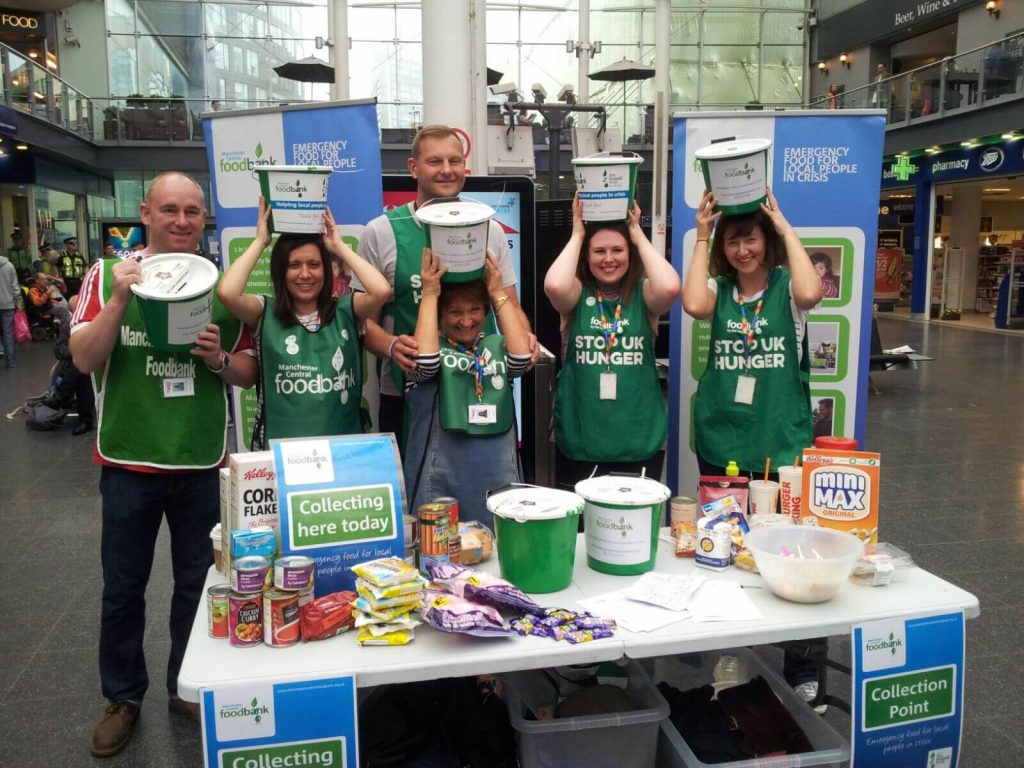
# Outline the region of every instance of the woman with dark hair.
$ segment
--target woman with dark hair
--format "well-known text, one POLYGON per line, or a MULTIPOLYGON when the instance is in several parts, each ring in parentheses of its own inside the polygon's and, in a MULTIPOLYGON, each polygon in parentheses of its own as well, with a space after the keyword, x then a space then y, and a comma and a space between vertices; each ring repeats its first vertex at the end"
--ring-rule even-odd
POLYGON ((820 279, 822 294, 823 298, 837 298, 840 296, 838 279, 834 273, 832 259, 828 254, 818 251, 810 255, 810 260, 814 267, 816 273, 820 279))
POLYGON ((492 516, 486 505, 486 492, 521 480, 511 380, 522 376, 531 361, 529 331, 505 289, 500 268, 490 252, 486 257, 484 278, 465 282, 441 282, 447 268, 425 247, 421 264, 422 293, 415 332, 418 353, 406 394, 408 409, 408 440, 405 456, 406 485, 412 509, 444 495, 459 499, 459 520, 474 520, 492 527, 492 516), (500 334, 484 332, 484 323, 492 307, 500 334))
POLYGON ((252 272, 271 239, 268 227, 269 209, 261 197, 256 236, 244 253, 233 262, 218 285, 218 296, 226 308, 251 329, 259 358, 258 412, 252 440, 253 450, 265 449, 273 438, 361 433, 363 429, 360 411, 363 378, 360 339, 365 319, 375 317, 390 297, 391 291, 385 278, 343 242, 330 210, 324 210, 324 234, 280 234, 270 255, 270 273, 274 297, 244 293, 252 272), (332 255, 337 257, 360 278, 367 292, 332 298, 332 255))
POLYGON ((626 222, 595 222, 584 224, 578 193, 573 201, 573 230, 570 239, 545 275, 544 291, 561 318, 563 368, 559 377, 555 406, 555 427, 558 485, 574 488, 576 482, 594 473, 617 472, 641 473, 660 480, 668 420, 655 363, 654 342, 660 317, 678 299, 681 280, 669 261, 656 251, 640 228, 640 210, 635 201, 626 222))
POLYGON ((715 197, 707 191, 697 211, 697 240, 683 289, 683 309, 697 320, 711 319, 712 324, 707 367, 698 384, 694 416, 697 455, 701 474, 722 475, 729 461, 735 461, 745 475, 761 470, 770 456, 773 468, 788 464, 813 442, 809 393, 809 357, 805 332, 807 314, 822 298, 821 283, 795 230, 787 222, 769 189, 766 203, 752 213, 726 216, 714 211, 715 197))

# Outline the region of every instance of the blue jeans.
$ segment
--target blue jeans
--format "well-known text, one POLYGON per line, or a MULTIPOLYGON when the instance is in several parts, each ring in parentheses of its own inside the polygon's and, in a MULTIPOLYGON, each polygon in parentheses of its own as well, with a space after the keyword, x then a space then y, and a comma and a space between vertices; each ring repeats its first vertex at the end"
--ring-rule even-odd
POLYGON ((7 367, 13 367, 16 362, 16 348, 14 324, 15 309, 0 309, 0 335, 2 335, 2 344, 5 357, 5 363, 7 367))
POLYGON ((102 603, 99 661, 103 696, 113 702, 131 701, 141 702, 149 684, 144 655, 145 593, 152 567, 156 540, 165 514, 170 532, 174 586, 170 616, 171 648, 167 671, 167 691, 173 695, 177 690, 177 678, 212 557, 211 529, 219 521, 219 482, 217 469, 173 474, 153 474, 103 466, 100 481, 103 520, 101 550, 104 583, 102 603))

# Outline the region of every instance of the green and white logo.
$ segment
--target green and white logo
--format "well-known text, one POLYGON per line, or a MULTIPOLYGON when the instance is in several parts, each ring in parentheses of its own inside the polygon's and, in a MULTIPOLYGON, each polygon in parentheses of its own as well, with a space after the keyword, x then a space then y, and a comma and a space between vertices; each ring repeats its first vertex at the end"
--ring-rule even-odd
POLYGON ((395 506, 391 484, 379 484, 366 486, 294 492, 288 494, 288 502, 291 548, 295 550, 389 539, 395 535, 395 506))
POLYGON ((258 697, 254 696, 251 700, 248 705, 240 704, 228 705, 222 706, 219 712, 219 718, 246 718, 250 719, 255 723, 260 723, 265 715, 269 714, 270 710, 269 706, 260 703, 258 697))
POLYGON ((218 754, 218 767, 223 768, 280 768, 302 766, 309 768, 345 768, 345 738, 333 738, 324 740, 291 742, 287 744, 277 744, 236 749, 221 750, 218 754))
POLYGON ((865 680, 863 684, 863 731, 946 717, 956 713, 956 668, 954 664, 920 671, 865 680))

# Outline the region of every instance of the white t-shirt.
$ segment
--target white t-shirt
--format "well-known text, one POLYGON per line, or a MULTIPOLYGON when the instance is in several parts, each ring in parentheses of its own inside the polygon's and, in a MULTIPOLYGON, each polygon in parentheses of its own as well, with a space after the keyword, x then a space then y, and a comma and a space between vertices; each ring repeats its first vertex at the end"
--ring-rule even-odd
MULTIPOLYGON (((806 329, 807 319, 809 312, 798 308, 792 298, 791 282, 788 286, 790 298, 790 304, 795 330, 797 346, 798 362, 802 362, 803 347, 802 343, 806 329)), ((717 297, 718 283, 715 278, 708 278, 708 287, 717 297)), ((761 298, 764 292, 763 290, 751 296, 744 298, 745 303, 753 302, 761 298)), ((734 285, 733 292, 733 298, 738 304, 739 300, 738 290, 734 285)))

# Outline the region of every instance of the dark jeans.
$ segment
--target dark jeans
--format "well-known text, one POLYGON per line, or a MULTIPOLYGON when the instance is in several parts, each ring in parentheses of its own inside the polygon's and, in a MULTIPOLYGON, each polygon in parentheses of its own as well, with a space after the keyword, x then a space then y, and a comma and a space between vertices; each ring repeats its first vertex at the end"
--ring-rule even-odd
POLYGON ((0 309, 0 337, 2 337, 2 344, 5 357, 5 365, 12 368, 16 363, 16 346, 14 326, 14 318, 16 310, 12 309, 0 309))
POLYGON ((104 581, 99 656, 102 693, 108 700, 141 702, 149 684, 144 655, 145 593, 152 568, 155 544, 165 513, 170 533, 174 585, 170 616, 171 648, 167 671, 167 691, 176 694, 178 674, 212 557, 212 545, 208 534, 219 519, 219 482, 217 469, 173 474, 157 474, 102 467, 100 485, 103 502, 103 521, 101 551, 104 581))
POLYGON ((379 396, 378 431, 382 433, 393 432, 403 456, 405 447, 404 440, 404 408, 405 398, 381 393, 379 396))

